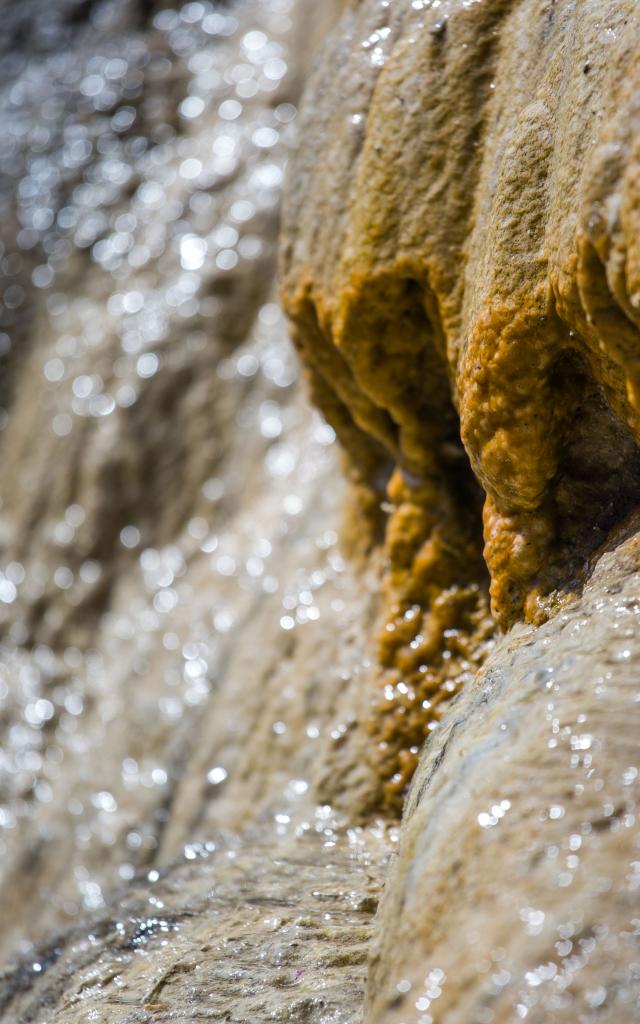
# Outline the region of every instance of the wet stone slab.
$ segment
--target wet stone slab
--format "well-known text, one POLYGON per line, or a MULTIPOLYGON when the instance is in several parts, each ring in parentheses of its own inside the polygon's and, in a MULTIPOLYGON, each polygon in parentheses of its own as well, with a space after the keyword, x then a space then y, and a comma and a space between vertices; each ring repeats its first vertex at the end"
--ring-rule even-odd
POLYGON ((36 1024, 103 1024, 159 1024, 163 1022, 213 1021, 244 1022, 269 1021, 348 1024, 361 1020, 371 922, 377 905, 386 857, 382 831, 357 829, 331 839, 315 831, 274 844, 272 834, 254 835, 243 841, 229 836, 186 847, 184 861, 162 872, 152 871, 132 884, 120 901, 56 939, 0 978, 0 1021, 36 1024))

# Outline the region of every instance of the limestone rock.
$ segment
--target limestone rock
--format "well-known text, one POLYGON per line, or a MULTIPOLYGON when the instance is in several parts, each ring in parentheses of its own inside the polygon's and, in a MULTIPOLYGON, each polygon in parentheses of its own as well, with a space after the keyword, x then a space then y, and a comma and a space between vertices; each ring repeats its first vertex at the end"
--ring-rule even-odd
POLYGON ((165 870, 139 877, 104 910, 86 917, 80 925, 55 936, 19 969, 0 979, 0 1020, 14 1023, 54 1019, 61 1024, 84 1024, 88 1019, 103 1024, 150 1024, 176 1021, 276 1021, 305 1024, 330 1020, 340 1024, 354 1024, 361 1020, 371 919, 376 906, 385 851, 384 843, 364 834, 333 846, 329 858, 323 835, 314 833, 277 847, 264 833, 248 837, 245 843, 220 836, 189 848, 189 858, 165 870))
POLYGON ((365 1005, 369 1024, 632 1021, 637 1017, 637 711, 638 522, 609 534, 637 503, 637 10, 625 0, 451 0, 269 1, 77 4, 30 1, 4 10, 0 81, 9 137, 2 153, 1 451, 0 904, 2 908, 0 1018, 10 1024, 216 1020, 359 1024, 365 1005), (272 281, 281 180, 294 138, 295 103, 312 54, 339 6, 345 11, 309 86, 284 218, 283 293, 315 399, 335 429, 311 412, 302 395, 272 281), (398 828, 375 812, 397 812, 418 759, 395 865, 384 883, 398 828), (347 449, 353 486, 346 496, 334 434, 347 449), (529 617, 496 641, 489 590, 499 623, 529 617))
POLYGON ((387 883, 376 926, 376 938, 369 980, 368 1020, 380 1024, 431 1020, 448 1024, 501 1024, 521 1019, 536 1023, 636 1021, 640 1015, 640 980, 637 969, 640 888, 638 882, 638 682, 640 590, 640 542, 635 521, 631 535, 602 557, 580 600, 539 628, 518 626, 503 639, 471 686, 452 704, 440 730, 428 742, 408 798, 399 855, 387 883))
POLYGON ((371 726, 386 800, 403 787, 414 763, 413 738, 439 716, 442 700, 458 689, 488 649, 487 583, 496 620, 504 627, 523 617, 539 622, 584 576, 586 559, 640 498, 638 391, 640 301, 638 244, 640 112, 638 101, 639 9, 633 0, 521 0, 417 2, 351 2, 307 91, 302 139, 290 176, 282 251, 283 297, 315 396, 349 451, 353 474, 381 499, 388 479, 386 617, 381 626, 379 688, 391 696, 374 704, 371 726))

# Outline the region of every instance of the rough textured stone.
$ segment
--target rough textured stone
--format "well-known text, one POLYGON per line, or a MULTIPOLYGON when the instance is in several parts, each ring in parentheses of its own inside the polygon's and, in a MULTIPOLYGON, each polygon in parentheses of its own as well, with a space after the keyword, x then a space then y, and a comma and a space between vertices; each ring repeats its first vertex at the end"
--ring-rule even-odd
POLYGON ((53 1020, 66 1024, 147 1024, 179 1021, 228 1021, 249 1024, 259 1021, 352 1023, 361 1020, 371 918, 376 906, 386 848, 382 835, 354 833, 334 844, 329 858, 323 835, 313 832, 290 843, 275 844, 263 831, 240 842, 219 837, 188 849, 190 860, 138 879, 119 894, 104 912, 87 917, 80 926, 55 937, 20 968, 0 979, 0 1019, 23 1024, 53 1020))
POLYGON ((357 1024, 362 1015, 371 919, 397 834, 371 808, 397 810, 428 730, 434 727, 408 802, 401 848, 378 916, 368 982, 370 1024, 632 1021, 638 1016, 635 631, 639 603, 637 522, 584 563, 636 500, 637 134, 634 82, 639 17, 630 3, 366 0, 338 5, 286 0, 183 4, 177 12, 146 2, 47 5, 31 0, 4 12, 0 76, 8 139, 2 150, 2 449, 0 891, 3 925, 0 1018, 8 1024, 221 1020, 357 1024), (346 11, 310 85, 285 221, 284 293, 316 400, 345 444, 355 482, 347 506, 332 433, 303 403, 272 286, 279 189, 301 76, 337 5, 346 11), (530 616, 495 645, 488 588, 499 620, 530 616))
POLYGON ((399 856, 388 879, 379 914, 369 982, 368 1020, 377 1024, 425 1022, 504 1024, 523 1018, 536 1024, 636 1021, 640 1016, 640 979, 637 968, 640 897, 638 850, 638 683, 640 591, 640 541, 635 520, 629 537, 601 558, 581 598, 540 628, 517 626, 499 644, 476 679, 451 706, 440 730, 429 740, 408 796, 399 856))
POLYGON ((562 593, 579 585, 587 557, 640 497, 639 426, 637 409, 639 301, 638 77, 639 12, 633 1, 506 0, 484 3, 449 0, 436 4, 371 0, 351 4, 307 93, 302 142, 290 178, 282 253, 283 295, 315 396, 345 443, 354 473, 382 496, 388 476, 387 615, 382 627, 380 684, 394 691, 371 712, 386 800, 401 792, 416 758, 407 748, 439 710, 441 700, 468 678, 474 650, 482 657, 488 629, 477 479, 484 492, 484 548, 494 615, 503 627, 523 616, 541 622, 562 593))

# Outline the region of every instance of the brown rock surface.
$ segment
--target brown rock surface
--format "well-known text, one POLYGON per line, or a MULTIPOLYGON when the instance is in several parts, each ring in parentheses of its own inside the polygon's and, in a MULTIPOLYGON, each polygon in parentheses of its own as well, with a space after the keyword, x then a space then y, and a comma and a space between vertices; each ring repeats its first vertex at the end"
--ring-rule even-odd
POLYGON ((637 397, 640 313, 638 64, 640 16, 636 3, 610 0, 580 3, 544 0, 384 2, 352 2, 306 95, 303 141, 290 177, 282 255, 283 295, 316 399, 341 436, 356 476, 381 492, 388 477, 386 623, 382 626, 380 686, 392 694, 372 712, 372 733, 378 744, 384 799, 393 800, 416 761, 407 748, 473 668, 473 653, 482 658, 488 629, 479 506, 472 473, 484 491, 484 552, 494 613, 500 625, 544 619, 559 593, 575 588, 584 574, 585 560, 640 497, 637 397))
POLYGON ((313 832, 279 848, 263 831, 242 843, 221 837, 187 848, 188 859, 166 870, 138 878, 103 911, 85 918, 80 926, 55 936, 26 963, 4 979, 0 994, 0 1019, 23 1024, 53 1020, 67 1024, 159 1024, 176 1021, 278 1021, 300 1024, 318 1020, 347 1024, 361 1020, 371 919, 377 902, 385 846, 380 835, 353 833, 335 843, 328 860, 325 835, 313 832))

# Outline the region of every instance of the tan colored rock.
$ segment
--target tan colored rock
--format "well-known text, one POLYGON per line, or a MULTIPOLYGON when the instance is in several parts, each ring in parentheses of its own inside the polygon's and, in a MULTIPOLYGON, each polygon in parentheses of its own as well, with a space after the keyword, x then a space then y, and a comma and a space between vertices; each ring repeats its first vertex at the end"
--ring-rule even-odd
POLYGON ((440 730, 428 741, 408 798, 399 854, 388 879, 378 918, 370 973, 367 1020, 376 1024, 504 1024, 523 1019, 533 1024, 636 1021, 640 1015, 640 979, 637 962, 640 891, 638 868, 639 753, 638 749, 640 550, 636 519, 629 537, 601 558, 580 600, 539 628, 518 626, 503 638, 476 679, 451 706, 440 730))
POLYGON ((283 1024, 334 1021, 338 1024, 356 1024, 361 1021, 371 920, 376 906, 385 847, 382 837, 364 833, 339 840, 328 855, 324 834, 314 832, 277 847, 264 833, 249 836, 244 844, 218 835, 188 849, 189 857, 169 869, 136 879, 104 910, 84 918, 80 925, 56 936, 19 969, 0 978, 0 1019, 4 1022, 55 1020, 57 1024, 168 1024, 175 1021, 277 1021, 283 1024))
POLYGON ((468 677, 469 650, 481 657, 489 629, 476 478, 484 492, 484 557, 489 573, 493 612, 503 627, 522 617, 541 622, 563 592, 577 587, 587 557, 639 499, 640 475, 637 399, 640 303, 638 244, 640 114, 637 99, 640 26, 637 4, 620 0, 575 3, 528 0, 482 3, 451 0, 435 3, 352 2, 307 92, 302 140, 290 177, 282 254, 283 297, 311 380, 312 392, 344 441, 355 475, 380 495, 391 472, 386 550, 388 578, 379 685, 392 687, 392 698, 373 710, 372 733, 378 744, 384 799, 392 800, 396 780, 401 791, 413 759, 402 740, 403 721, 412 721, 411 737, 438 715, 441 699, 468 677), (410 665, 411 646, 426 649, 421 663, 410 665), (443 620, 436 607, 440 599, 450 608, 443 620), (447 642, 453 628, 462 644, 447 642))
POLYGON ((9 293, 2 324, 14 337, 4 379, 1 596, 4 607, 0 784, 1 1017, 2 1021, 131 1024, 195 1019, 359 1024, 373 915, 396 832, 371 812, 398 807, 426 734, 462 687, 425 748, 375 932, 366 1010, 371 1024, 633 1021, 638 1014, 635 640, 638 599, 637 523, 601 557, 582 597, 563 604, 562 591, 584 581, 583 561, 636 501, 635 352, 635 8, 614 2, 350 3, 312 83, 285 219, 284 290, 314 393, 347 448, 356 483, 342 530, 352 561, 338 547, 346 497, 332 434, 303 402, 272 287, 279 186, 299 80, 334 5, 240 0, 232 5, 161 10, 151 30, 148 4, 99 5, 84 25, 73 2, 48 7, 45 29, 36 2, 15 10, 17 54, 35 32, 37 59, 0 65, 13 141, 2 154, 16 182, 2 224, 9 293), (554 615, 544 626, 517 625, 495 647, 480 523, 484 500, 487 560, 498 618, 554 615), (66 140, 42 131, 41 118, 66 124, 66 140))

